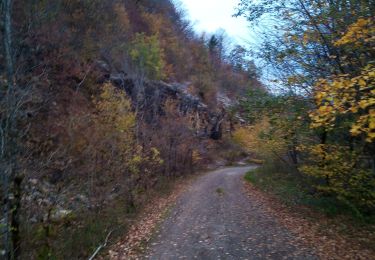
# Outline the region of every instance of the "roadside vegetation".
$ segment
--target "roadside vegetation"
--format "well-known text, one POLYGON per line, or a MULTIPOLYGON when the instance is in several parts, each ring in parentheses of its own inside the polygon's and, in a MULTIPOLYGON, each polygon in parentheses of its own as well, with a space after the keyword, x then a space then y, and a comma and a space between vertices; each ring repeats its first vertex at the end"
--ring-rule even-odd
POLYGON ((238 15, 246 17, 255 30, 263 18, 272 29, 262 31, 263 39, 258 49, 253 50, 259 59, 269 71, 268 80, 275 83, 268 91, 251 90, 238 108, 247 120, 247 124, 234 132, 234 139, 245 146, 250 151, 255 151, 258 159, 264 160, 264 164, 256 172, 247 174, 247 179, 260 186, 277 194, 289 203, 299 202, 316 207, 332 215, 346 212, 358 219, 372 222, 375 216, 375 60, 374 1, 266 1, 250 1, 242 0, 238 8, 238 15))
POLYGON ((253 155, 251 161, 263 165, 247 178, 264 189, 273 191, 289 203, 301 203, 315 207, 331 215, 347 213, 364 222, 371 222, 375 215, 375 0, 319 0, 257 1, 241 0, 236 15, 246 17, 255 31, 261 22, 272 27, 260 32, 260 46, 250 47, 229 44, 225 32, 197 34, 177 0, 49 0, 37 1, 3 0, 1 4, 0 39, 0 203, 2 208, 0 222, 0 259, 35 259, 88 258, 106 239, 109 233, 114 240, 128 228, 133 219, 154 196, 168 189, 174 182, 208 166, 232 165, 240 158, 253 155))
MULTIPOLYGON (((375 223, 373 216, 364 215, 355 208, 350 205, 346 204, 339 200, 334 196, 323 196, 317 192, 312 188, 314 184, 312 180, 307 180, 300 177, 291 169, 286 169, 284 165, 268 164, 248 172, 245 176, 246 180, 260 189, 274 196, 283 203, 292 208, 307 207, 322 213, 326 216, 333 219, 346 219, 346 222, 351 225, 374 225, 375 223)), ((306 214, 306 217, 313 217, 306 214)))
POLYGON ((111 240, 126 229, 134 214, 138 213, 155 191, 161 191, 179 177, 189 175, 216 160, 222 146, 231 149, 227 141, 238 120, 227 113, 227 108, 249 88, 261 88, 254 63, 249 59, 245 59, 244 47, 227 44, 225 32, 197 35, 181 6, 169 0, 81 0, 57 0, 35 1, 3 0, 1 4, 0 39, 0 174, 1 223, 0 258, 13 259, 68 259, 87 258, 105 239, 112 229, 111 240))

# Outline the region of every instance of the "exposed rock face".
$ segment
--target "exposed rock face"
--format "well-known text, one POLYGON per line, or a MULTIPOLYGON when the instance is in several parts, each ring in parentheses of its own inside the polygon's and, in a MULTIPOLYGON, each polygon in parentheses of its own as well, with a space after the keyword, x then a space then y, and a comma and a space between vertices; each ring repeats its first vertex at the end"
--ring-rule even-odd
POLYGON ((144 112, 146 122, 151 123, 158 116, 162 116, 164 113, 164 105, 167 100, 172 100, 178 104, 178 108, 181 115, 188 118, 191 123, 192 128, 195 130, 197 136, 210 138, 216 140, 221 139, 224 130, 229 131, 231 130, 227 127, 223 126, 227 118, 225 109, 228 105, 228 100, 225 98, 225 103, 218 99, 219 102, 218 109, 215 110, 208 108, 208 106, 202 102, 200 98, 190 94, 187 90, 189 83, 174 83, 170 84, 162 81, 144 81, 141 86, 133 79, 127 76, 123 73, 118 73, 114 74, 110 74, 109 79, 113 84, 125 90, 128 95, 132 98, 134 104, 138 103, 140 109, 144 112), (139 93, 141 91, 142 101, 139 101, 139 93))

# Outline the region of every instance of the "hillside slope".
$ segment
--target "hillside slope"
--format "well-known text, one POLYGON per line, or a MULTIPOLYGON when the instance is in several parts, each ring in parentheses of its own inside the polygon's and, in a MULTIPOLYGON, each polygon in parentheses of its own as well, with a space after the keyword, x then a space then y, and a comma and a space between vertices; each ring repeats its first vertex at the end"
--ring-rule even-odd
POLYGON ((4 4, 2 26, 2 51, 0 55, 1 106, 1 171, 5 173, 2 180, 1 197, 4 204, 1 247, 7 258, 84 258, 94 249, 108 229, 121 224, 120 215, 136 213, 153 190, 159 189, 174 178, 190 174, 213 160, 211 154, 216 153, 215 160, 221 155, 232 160, 241 154, 241 150, 229 141, 229 137, 239 120, 231 109, 237 98, 249 89, 262 88, 257 78, 253 63, 238 56, 240 47, 231 53, 223 47, 223 35, 196 35, 181 10, 169 0, 158 1, 150 0, 135 1, 131 0, 84 1, 66 0, 28 1, 6 0, 4 4))

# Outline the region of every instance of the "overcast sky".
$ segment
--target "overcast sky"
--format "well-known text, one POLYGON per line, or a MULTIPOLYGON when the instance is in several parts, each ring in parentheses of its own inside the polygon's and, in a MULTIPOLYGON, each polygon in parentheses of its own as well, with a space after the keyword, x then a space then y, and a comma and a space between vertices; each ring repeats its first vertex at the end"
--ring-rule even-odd
POLYGON ((206 32, 213 33, 219 29, 224 29, 230 37, 239 43, 252 40, 250 34, 248 27, 247 29, 248 24, 244 18, 236 18, 231 16, 235 13, 235 8, 240 0, 176 0, 182 2, 183 6, 188 12, 190 18, 197 32, 205 31, 206 32))

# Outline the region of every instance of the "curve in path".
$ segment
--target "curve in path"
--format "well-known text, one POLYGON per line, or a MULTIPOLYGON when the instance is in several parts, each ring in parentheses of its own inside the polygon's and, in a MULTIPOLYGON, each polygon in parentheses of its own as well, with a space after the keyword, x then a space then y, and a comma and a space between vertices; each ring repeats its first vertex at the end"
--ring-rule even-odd
POLYGON ((317 259, 312 251, 298 245, 298 241, 284 228, 279 225, 276 220, 267 214, 263 206, 255 199, 245 194, 243 187, 243 175, 254 166, 247 167, 235 167, 222 169, 211 172, 197 179, 187 192, 183 194, 167 219, 163 222, 159 231, 150 245, 145 258, 161 260, 176 259, 281 259, 317 259))

